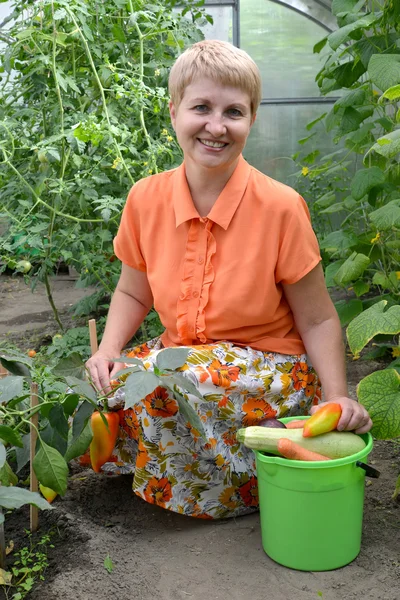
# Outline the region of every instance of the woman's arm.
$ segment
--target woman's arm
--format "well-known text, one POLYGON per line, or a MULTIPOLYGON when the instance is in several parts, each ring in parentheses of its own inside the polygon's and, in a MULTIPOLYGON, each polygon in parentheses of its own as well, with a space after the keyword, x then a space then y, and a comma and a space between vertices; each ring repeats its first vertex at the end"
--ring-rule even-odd
POLYGON ((110 391, 110 379, 121 367, 121 363, 114 363, 113 359, 118 358, 123 347, 130 340, 141 324, 153 304, 153 299, 146 273, 122 264, 121 275, 111 301, 105 329, 98 351, 87 361, 86 365, 90 372, 91 377, 96 388, 106 392, 110 391))
MULTIPOLYGON (((289 285, 283 285, 284 293, 293 313, 295 322, 306 349, 307 354, 321 381, 325 402, 336 402, 342 406, 342 415, 338 425, 338 430, 354 430, 358 433, 364 433, 372 427, 372 422, 365 408, 360 404, 348 397, 344 346, 340 321, 326 287, 322 268, 319 264, 297 283, 289 285)), ((313 413, 319 407, 314 407, 313 413)))

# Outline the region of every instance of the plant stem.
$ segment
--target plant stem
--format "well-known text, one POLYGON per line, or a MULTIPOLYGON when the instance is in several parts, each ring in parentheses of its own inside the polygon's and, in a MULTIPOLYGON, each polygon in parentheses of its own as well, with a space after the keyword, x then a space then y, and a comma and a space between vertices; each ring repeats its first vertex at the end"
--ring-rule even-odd
POLYGON ((64 328, 59 316, 58 311, 55 305, 48 276, 48 274, 47 270, 45 271, 44 280, 48 300, 53 311, 54 317, 62 332, 64 332, 64 328))

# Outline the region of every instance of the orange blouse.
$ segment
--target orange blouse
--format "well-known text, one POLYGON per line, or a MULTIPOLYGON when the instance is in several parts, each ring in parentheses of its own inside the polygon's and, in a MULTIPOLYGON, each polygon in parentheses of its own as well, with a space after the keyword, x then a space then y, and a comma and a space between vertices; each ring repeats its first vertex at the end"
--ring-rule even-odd
POLYGON ((146 272, 153 295, 155 308, 165 328, 162 338, 163 346, 194 345, 220 341, 226 341, 260 350, 288 354, 304 353, 305 349, 295 325, 292 313, 283 294, 282 284, 296 283, 318 264, 321 259, 317 240, 312 228, 306 203, 293 189, 270 178, 252 167, 241 156, 238 165, 207 217, 200 217, 193 203, 186 179, 184 166, 140 180, 131 189, 123 213, 119 230, 114 242, 115 253, 122 262, 133 268, 146 272))

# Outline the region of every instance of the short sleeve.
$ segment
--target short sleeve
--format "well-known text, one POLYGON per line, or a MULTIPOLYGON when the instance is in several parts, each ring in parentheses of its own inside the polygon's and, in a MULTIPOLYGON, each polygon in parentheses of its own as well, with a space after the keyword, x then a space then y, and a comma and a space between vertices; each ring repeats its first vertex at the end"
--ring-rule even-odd
POLYGON ((146 271, 146 263, 141 249, 140 236, 140 199, 141 195, 138 188, 138 184, 135 184, 130 191, 123 211, 119 228, 116 236, 114 239, 114 251, 117 257, 125 264, 139 271, 146 271))
POLYGON ((321 260, 319 245, 311 224, 311 220, 308 208, 303 198, 299 195, 296 200, 284 216, 281 228, 279 251, 275 272, 275 277, 276 283, 292 284, 297 282, 314 268, 321 260))

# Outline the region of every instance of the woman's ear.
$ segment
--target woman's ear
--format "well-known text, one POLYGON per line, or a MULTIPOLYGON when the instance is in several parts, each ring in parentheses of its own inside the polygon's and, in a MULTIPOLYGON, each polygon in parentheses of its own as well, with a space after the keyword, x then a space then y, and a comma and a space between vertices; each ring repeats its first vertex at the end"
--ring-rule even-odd
POLYGON ((252 116, 251 121, 251 122, 250 126, 252 127, 256 119, 257 113, 256 113, 252 116))
POLYGON ((169 102, 169 109, 171 121, 172 125, 175 131, 176 112, 176 109, 174 104, 173 103, 171 99, 169 102))

